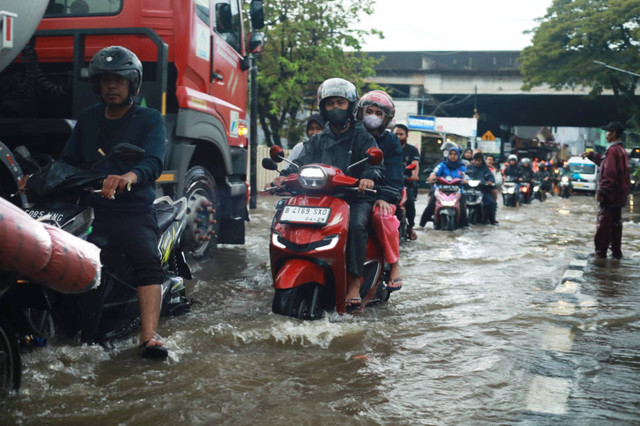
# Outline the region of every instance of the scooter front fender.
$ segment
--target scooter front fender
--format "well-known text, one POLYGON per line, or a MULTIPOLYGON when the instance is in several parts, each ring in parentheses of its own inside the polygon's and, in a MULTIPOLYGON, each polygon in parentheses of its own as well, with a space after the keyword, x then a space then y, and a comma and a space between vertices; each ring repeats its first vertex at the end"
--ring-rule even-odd
POLYGON ((310 282, 314 282, 322 285, 326 285, 326 272, 322 267, 311 261, 304 259, 291 259, 286 262, 278 272, 274 281, 274 288, 279 289, 288 289, 300 286, 310 282))

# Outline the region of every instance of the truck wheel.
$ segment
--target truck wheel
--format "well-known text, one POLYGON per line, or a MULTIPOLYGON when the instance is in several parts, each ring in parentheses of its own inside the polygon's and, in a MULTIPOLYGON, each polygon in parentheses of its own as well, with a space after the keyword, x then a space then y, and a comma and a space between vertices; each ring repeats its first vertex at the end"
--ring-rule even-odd
POLYGON ((19 388, 21 376, 21 366, 20 353, 18 347, 18 343, 16 334, 4 318, 0 318, 0 394, 4 395, 11 390, 16 390, 19 388))
POLYGON ((187 218, 186 225, 182 240, 182 245, 185 251, 189 252, 195 259, 201 259, 207 254, 211 254, 217 244, 219 234, 220 218, 220 203, 216 183, 214 179, 206 169, 200 166, 196 166, 189 169, 186 175, 184 193, 187 200, 187 218))

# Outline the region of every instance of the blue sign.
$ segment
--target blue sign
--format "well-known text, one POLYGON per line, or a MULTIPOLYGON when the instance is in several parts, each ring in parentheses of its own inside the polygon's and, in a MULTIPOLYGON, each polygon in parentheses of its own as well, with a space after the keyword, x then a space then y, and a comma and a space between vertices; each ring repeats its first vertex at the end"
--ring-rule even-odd
POLYGON ((408 116, 408 128, 411 130, 424 130, 435 131, 435 122, 436 118, 432 116, 408 116))

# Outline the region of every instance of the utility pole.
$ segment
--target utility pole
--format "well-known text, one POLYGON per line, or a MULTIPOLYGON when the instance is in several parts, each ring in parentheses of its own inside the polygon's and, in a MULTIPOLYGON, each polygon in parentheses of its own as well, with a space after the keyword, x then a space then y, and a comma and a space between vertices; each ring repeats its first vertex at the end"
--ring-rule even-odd
POLYGON ((250 201, 249 205, 250 209, 255 209, 257 206, 257 132, 258 85, 257 80, 258 73, 257 58, 257 53, 252 53, 250 77, 250 109, 251 113, 250 118, 250 133, 249 137, 250 149, 250 201))

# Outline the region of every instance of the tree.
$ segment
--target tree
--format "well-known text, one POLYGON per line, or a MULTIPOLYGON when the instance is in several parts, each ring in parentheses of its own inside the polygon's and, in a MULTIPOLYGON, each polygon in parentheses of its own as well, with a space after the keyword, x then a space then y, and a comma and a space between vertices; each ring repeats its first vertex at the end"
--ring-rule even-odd
POLYGON ((258 81, 259 87, 258 111, 260 123, 268 145, 282 145, 281 137, 294 142, 299 141, 304 133, 304 121, 297 118, 302 109, 313 109, 316 104, 316 91, 322 81, 331 77, 342 77, 352 82, 358 87, 364 87, 364 78, 374 75, 375 60, 360 52, 362 39, 368 34, 382 34, 377 31, 356 29, 355 25, 359 23, 361 14, 372 14, 375 0, 271 0, 265 3, 265 19, 267 23, 265 35, 265 48, 258 61, 259 73, 258 81))
POLYGON ((567 88, 590 87, 590 96, 600 95, 606 89, 612 89, 619 113, 630 117, 628 124, 640 129, 640 99, 635 93, 639 78, 634 76, 607 68, 593 62, 599 61, 615 67, 637 72, 640 68, 640 2, 636 0, 555 0, 548 9, 546 15, 538 20, 539 26, 532 30, 534 34, 531 45, 524 49, 521 56, 521 70, 524 80, 523 90, 529 90, 533 87, 547 84, 557 90, 567 88))

